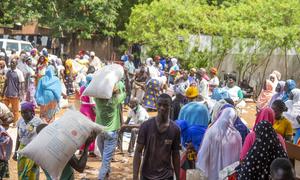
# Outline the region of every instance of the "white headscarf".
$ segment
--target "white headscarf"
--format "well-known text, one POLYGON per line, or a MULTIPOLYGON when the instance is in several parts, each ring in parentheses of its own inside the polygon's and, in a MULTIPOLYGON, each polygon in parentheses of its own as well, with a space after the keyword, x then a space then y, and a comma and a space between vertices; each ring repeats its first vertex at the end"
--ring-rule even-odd
POLYGON ((197 156, 198 158, 196 164, 196 168, 201 169, 205 174, 208 178, 208 180, 215 180, 219 179, 219 171, 225 167, 239 160, 239 155, 242 148, 242 139, 239 132, 234 128, 234 123, 237 118, 237 112, 232 108, 225 108, 218 119, 206 132, 197 156))
POLYGON ((177 64, 178 60, 176 58, 172 58, 171 61, 173 66, 177 64))
POLYGON ((146 64, 148 67, 152 66, 153 62, 153 59, 151 58, 147 58, 146 60, 146 64))
POLYGON ((214 106, 213 105, 212 114, 211 123, 214 123, 217 119, 218 115, 220 112, 220 111, 225 104, 229 104, 223 99, 220 99, 222 100, 216 102, 214 106))
POLYGON ((271 73, 276 75, 278 81, 281 80, 281 73, 279 71, 275 70, 271 73))
POLYGON ((300 125, 297 120, 297 116, 300 116, 300 89, 296 88, 292 90, 291 93, 293 96, 293 100, 289 100, 285 102, 286 105, 288 109, 288 111, 283 113, 283 114, 287 119, 291 121, 292 124, 294 129, 299 128, 300 128, 300 125))
POLYGON ((269 78, 273 77, 274 78, 274 82, 270 82, 272 83, 273 92, 274 94, 279 81, 277 75, 272 73, 272 74, 269 75, 269 78))

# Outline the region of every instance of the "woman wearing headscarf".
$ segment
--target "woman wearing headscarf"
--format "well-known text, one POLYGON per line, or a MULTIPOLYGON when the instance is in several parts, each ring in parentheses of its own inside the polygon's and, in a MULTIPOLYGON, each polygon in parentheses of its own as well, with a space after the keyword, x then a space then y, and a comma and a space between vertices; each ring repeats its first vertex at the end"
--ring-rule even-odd
POLYGON ((173 58, 171 59, 172 65, 169 71, 169 82, 170 84, 174 84, 175 78, 177 74, 178 70, 179 72, 179 67, 177 63, 179 61, 175 58, 173 58))
POLYGON ((270 107, 271 107, 274 101, 277 100, 281 100, 283 98, 284 94, 284 88, 286 83, 284 82, 286 81, 279 81, 276 87, 275 92, 276 92, 272 97, 268 105, 270 107))
POLYGON ((269 79, 271 81, 273 89, 273 91, 274 93, 277 86, 278 82, 278 79, 276 75, 274 74, 270 74, 269 79))
POLYGON ((26 101, 34 103, 36 106, 36 102, 34 97, 35 95, 36 90, 35 81, 35 77, 36 77, 32 62, 32 58, 27 58, 26 62, 28 71, 29 73, 27 88, 26 99, 26 101))
MULTIPOLYGON (((262 121, 266 121, 273 125, 275 121, 275 116, 274 111, 270 108, 265 108, 258 112, 256 120, 254 126, 254 130, 258 123, 259 123, 262 121)), ((240 159, 243 160, 244 160, 247 154, 252 147, 256 139, 256 133, 253 131, 246 136, 245 141, 243 145, 242 150, 240 155, 240 159)), ((280 134, 277 134, 277 137, 280 142, 285 149, 285 142, 283 138, 280 134)))
POLYGON ((231 164, 239 160, 239 155, 238 155, 241 150, 242 146, 242 139, 238 131, 234 127, 234 123, 237 117, 236 111, 232 108, 226 108, 222 113, 216 122, 207 130, 205 134, 197 156, 196 168, 203 171, 208 180, 215 180, 219 179, 219 171, 231 164))
POLYGON ((186 147, 187 143, 192 142, 194 148, 198 151, 200 143, 201 143, 204 133, 208 126, 209 120, 209 114, 206 105, 202 104, 198 102, 190 102, 182 107, 180 111, 178 119, 176 122, 179 126, 181 129, 182 143, 183 147, 186 147))
POLYGON ((38 84, 39 80, 44 76, 48 65, 48 58, 42 55, 41 55, 38 60, 36 67, 36 84, 38 84))
POLYGON ((146 61, 147 71, 149 75, 150 78, 154 78, 159 77, 160 74, 159 69, 158 69, 153 65, 155 64, 152 58, 147 58, 146 61))
POLYGON ((70 95, 74 93, 74 89, 73 85, 74 75, 73 64, 72 59, 67 59, 65 62, 65 67, 64 78, 65 84, 67 91, 67 95, 70 95))
POLYGON ((196 156, 208 125, 209 117, 208 109, 205 105, 198 102, 190 102, 181 108, 180 113, 178 119, 175 123, 180 127, 181 133, 181 143, 185 150, 185 154, 181 157, 181 166, 180 179, 186 179, 186 169, 195 169, 195 164, 196 156))
POLYGON ((30 52, 31 60, 32 58, 32 63, 33 67, 36 67, 39 59, 38 52, 36 48, 33 48, 30 52))
POLYGON ((62 91, 62 89, 60 81, 58 77, 54 76, 54 71, 52 67, 48 67, 46 71, 46 72, 45 76, 41 78, 38 84, 36 91, 35 98, 37 103, 40 107, 40 117, 47 123, 49 123, 53 121, 56 113, 58 109, 58 104, 60 100, 62 91))
POLYGON ((197 154, 200 145, 204 136, 207 126, 195 125, 189 126, 186 120, 177 120, 176 123, 179 126, 181 133, 180 132, 181 138, 181 144, 183 148, 184 152, 181 156, 180 168, 181 166, 180 173, 180 180, 185 180, 186 178, 186 170, 189 169, 195 169, 195 162, 197 158, 197 154))
POLYGON ((291 79, 287 80, 284 88, 284 90, 285 92, 282 98, 282 99, 285 103, 288 99, 289 101, 289 96, 292 90, 296 88, 296 82, 294 80, 291 79))
POLYGON ((285 103, 288 109, 288 111, 283 113, 283 114, 292 124, 293 129, 297 132, 296 133, 294 139, 294 143, 297 144, 300 138, 300 89, 296 89, 298 88, 294 89, 290 92, 290 100, 286 101, 285 103))
POLYGON ((181 109, 187 102, 187 98, 185 96, 185 88, 184 84, 180 83, 181 84, 176 84, 174 87, 175 94, 175 98, 172 102, 172 114, 171 119, 173 120, 177 120, 181 109))
MULTIPOLYGON (((82 95, 84 91, 88 86, 90 83, 92 79, 92 75, 90 74, 86 76, 86 84, 81 87, 80 90, 80 99, 81 101, 80 112, 90 119, 91 121, 95 122, 96 115, 94 110, 95 106, 95 104, 93 101, 93 99, 88 96, 84 96, 82 95)), ((89 154, 92 156, 94 156, 94 152, 95 142, 92 142, 89 146, 89 154)), ((83 146, 80 148, 81 152, 84 150, 84 146, 83 146)))
POLYGON ((273 160, 277 158, 288 158, 287 154, 284 148, 280 142, 276 133, 272 127, 272 124, 266 121, 261 121, 255 127, 254 131, 257 136, 253 145, 246 157, 239 170, 238 171, 238 179, 249 180, 260 179, 265 180, 269 180, 270 172, 270 166, 273 160))
POLYGON ((206 126, 207 128, 209 121, 209 114, 208 109, 206 105, 198 102, 190 102, 182 107, 179 114, 178 119, 181 120, 185 120, 189 126, 196 125, 206 126))
POLYGON ((270 74, 272 74, 276 75, 277 80, 280 81, 281 79, 281 73, 279 71, 275 70, 270 74))
POLYGON ((144 99, 144 105, 146 109, 155 110, 156 110, 157 106, 156 102, 159 95, 162 90, 162 85, 160 81, 156 78, 151 78, 146 84, 146 91, 144 99))
POLYGON ((258 98, 257 103, 257 108, 260 109, 267 107, 267 106, 273 95, 273 84, 271 80, 266 80, 262 90, 258 98))
MULTIPOLYGON (((218 102, 217 102, 214 107, 213 109, 212 116, 211 124, 215 123, 215 122, 222 113, 226 108, 234 108, 234 106, 226 101, 227 100, 222 100, 218 102)), ((238 115, 237 118, 234 123, 234 127, 238 130, 242 138, 242 143, 244 143, 246 137, 250 132, 248 128, 243 122, 238 115)))
POLYGON ((18 162, 18 178, 24 180, 22 179, 27 179, 34 180, 39 179, 39 167, 35 162, 28 158, 24 156, 17 154, 18 150, 22 149, 32 141, 36 136, 37 135, 36 131, 37 125, 38 127, 41 123, 42 125, 42 120, 37 117, 35 117, 34 105, 30 102, 26 102, 21 104, 21 114, 22 116, 20 120, 18 121, 17 126, 18 131, 16 142, 15 153, 13 157, 14 160, 18 162))

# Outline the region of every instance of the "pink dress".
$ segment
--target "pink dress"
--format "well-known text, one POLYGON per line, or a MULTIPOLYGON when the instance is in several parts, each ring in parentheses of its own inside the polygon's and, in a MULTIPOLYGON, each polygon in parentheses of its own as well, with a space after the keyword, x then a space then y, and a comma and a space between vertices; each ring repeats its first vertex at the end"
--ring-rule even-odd
MULTIPOLYGON (((240 160, 246 159, 245 158, 246 156, 249 150, 250 150, 254 143, 256 138, 256 135, 254 131, 251 132, 246 136, 245 141, 242 148, 240 155, 240 160)), ((286 152, 286 147, 285 142, 283 138, 280 134, 277 133, 278 138, 283 147, 284 147, 284 148, 286 152)))
MULTIPOLYGON (((267 121, 273 125, 275 121, 275 116, 274 111, 270 108, 263 108, 257 115, 257 116, 254 127, 259 123, 262 121, 267 121)), ((246 156, 249 150, 250 150, 254 143, 256 138, 256 135, 254 131, 251 131, 246 137, 241 151, 240 154, 240 160, 243 160, 246 156)), ((277 133, 278 138, 280 142, 286 151, 286 147, 285 142, 283 138, 280 134, 277 133)))
MULTIPOLYGON (((88 96, 82 96, 82 94, 84 91, 86 87, 84 86, 83 85, 80 89, 80 99, 81 101, 80 112, 86 116, 92 121, 95 122, 96 115, 94 110, 95 104, 92 102, 90 97, 88 96)), ((95 147, 95 140, 94 142, 90 144, 89 148, 89 152, 93 152, 95 147)), ((84 145, 79 149, 83 151, 84 145)))

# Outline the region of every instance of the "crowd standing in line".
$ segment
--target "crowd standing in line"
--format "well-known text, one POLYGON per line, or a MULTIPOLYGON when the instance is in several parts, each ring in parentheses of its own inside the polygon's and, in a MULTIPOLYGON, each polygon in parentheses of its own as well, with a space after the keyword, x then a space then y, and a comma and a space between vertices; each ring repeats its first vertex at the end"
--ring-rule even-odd
POLYGON ((12 149, 12 140, 6 130, 12 127, 16 127, 18 132, 16 142, 16 147, 12 158, 18 162, 18 179, 39 179, 40 168, 35 162, 24 156, 20 156, 17 152, 31 142, 46 125, 55 121, 57 112, 62 108, 68 106, 67 101, 68 96, 77 95, 81 104, 80 112, 94 122, 105 127, 105 133, 98 134, 96 142, 92 136, 79 150, 82 155, 79 160, 73 157, 65 168, 61 178, 74 179, 74 169, 80 172, 84 170, 88 156, 96 156, 94 152, 96 148, 100 150, 102 162, 99 170, 98 179, 103 180, 110 177, 112 159, 117 147, 122 151, 123 133, 129 132, 131 137, 128 149, 129 156, 133 156, 133 179, 186 179, 186 169, 197 169, 210 180, 220 179, 219 172, 234 163, 239 162, 227 175, 240 179, 264 179, 280 177, 294 179, 294 173, 287 157, 285 141, 300 145, 300 92, 294 80, 290 79, 285 81, 281 80, 281 74, 277 71, 273 71, 265 81, 256 103, 257 113, 254 126, 251 130, 239 115, 239 111, 246 106, 245 97, 252 93, 252 89, 246 81, 239 83, 235 74, 227 74, 224 82, 219 79, 217 68, 210 68, 208 74, 205 68, 183 70, 177 58, 167 58, 158 56, 146 59, 145 64, 135 62, 133 56, 126 51, 119 63, 123 65, 124 77, 114 85, 111 99, 92 98, 83 93, 97 73, 104 66, 114 62, 103 62, 93 52, 81 51, 72 59, 69 55, 65 54, 62 59, 51 56, 45 48, 39 53, 37 49, 33 49, 30 53, 23 52, 7 57, 4 53, 0 53, 0 90, 2 94, 2 103, 0 103, 0 178, 9 177, 8 162, 12 149), (157 111, 157 115, 150 118, 148 112, 157 111), (126 110, 128 113, 126 121, 122 120, 126 110), (36 107, 40 107, 40 113, 36 114, 36 107), (280 170, 287 174, 281 174, 280 170))

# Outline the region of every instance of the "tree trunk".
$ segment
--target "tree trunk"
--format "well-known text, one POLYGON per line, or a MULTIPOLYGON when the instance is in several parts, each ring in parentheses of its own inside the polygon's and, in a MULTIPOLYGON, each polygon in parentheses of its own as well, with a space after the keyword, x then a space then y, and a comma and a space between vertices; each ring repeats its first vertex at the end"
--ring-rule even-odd
POLYGON ((268 66, 271 59, 272 58, 270 58, 274 50, 275 49, 271 49, 271 50, 268 56, 267 57, 267 61, 265 66, 264 69, 262 76, 261 82, 259 87, 259 91, 258 92, 260 93, 262 89, 264 83, 263 83, 265 78, 265 74, 268 66))

